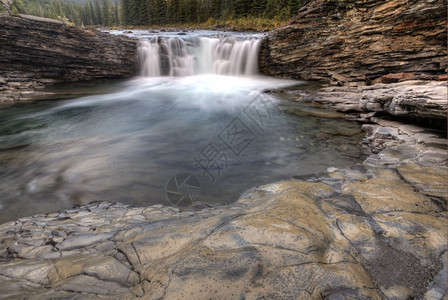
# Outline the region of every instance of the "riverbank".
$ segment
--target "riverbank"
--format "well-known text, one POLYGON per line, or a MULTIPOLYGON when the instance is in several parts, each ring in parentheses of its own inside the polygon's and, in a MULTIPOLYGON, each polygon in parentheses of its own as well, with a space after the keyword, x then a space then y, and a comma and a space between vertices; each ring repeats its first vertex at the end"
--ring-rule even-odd
POLYGON ((431 131, 421 127, 378 119, 377 125, 363 125, 367 135, 364 143, 371 149, 378 149, 361 164, 341 169, 329 168, 327 172, 305 176, 254 188, 246 193, 235 204, 195 210, 184 210, 158 205, 142 208, 104 202, 91 204, 58 213, 33 216, 0 225, 0 272, 2 297, 40 299, 75 297, 114 299, 128 299, 138 297, 176 299, 188 297, 197 299, 255 297, 279 298, 292 297, 352 297, 358 299, 406 299, 411 298, 441 299, 446 295, 447 269, 446 252, 447 150, 431 131))

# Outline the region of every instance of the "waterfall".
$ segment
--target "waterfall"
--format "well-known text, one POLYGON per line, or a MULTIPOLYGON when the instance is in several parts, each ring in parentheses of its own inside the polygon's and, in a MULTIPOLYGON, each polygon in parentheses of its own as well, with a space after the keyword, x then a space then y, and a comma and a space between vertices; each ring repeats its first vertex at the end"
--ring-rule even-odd
POLYGON ((160 76, 160 72, 159 51, 159 47, 158 43, 151 42, 147 41, 141 41, 138 50, 138 55, 139 61, 141 65, 141 75, 149 77, 160 76))
POLYGON ((139 42, 138 54, 141 75, 149 77, 164 76, 189 76, 199 74, 240 75, 248 76, 257 74, 258 68, 258 55, 259 39, 254 38, 243 40, 230 37, 220 38, 211 38, 205 37, 193 39, 184 39, 177 37, 156 37, 139 42))

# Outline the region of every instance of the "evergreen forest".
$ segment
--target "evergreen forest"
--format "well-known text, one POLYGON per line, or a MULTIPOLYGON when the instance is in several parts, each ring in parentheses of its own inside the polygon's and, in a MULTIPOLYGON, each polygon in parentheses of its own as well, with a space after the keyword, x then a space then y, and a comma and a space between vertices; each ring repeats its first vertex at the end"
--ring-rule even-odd
POLYGON ((0 12, 8 11, 13 14, 28 14, 43 17, 63 20, 67 23, 87 26, 96 25, 110 27, 124 26, 131 27, 166 26, 187 26, 202 25, 206 27, 228 25, 237 25, 240 29, 246 27, 274 26, 286 21, 296 14, 298 9, 313 0, 0 0, 0 12))

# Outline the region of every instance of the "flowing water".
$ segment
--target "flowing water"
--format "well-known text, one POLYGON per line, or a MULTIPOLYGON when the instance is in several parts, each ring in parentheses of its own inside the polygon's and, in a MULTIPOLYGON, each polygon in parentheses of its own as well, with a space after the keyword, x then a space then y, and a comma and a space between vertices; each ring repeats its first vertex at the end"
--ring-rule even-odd
POLYGON ((141 64, 139 77, 106 84, 89 91, 90 95, 72 99, 43 101, 0 108, 0 222, 38 213, 51 212, 94 201, 105 200, 137 205, 176 204, 172 186, 196 201, 214 204, 227 204, 236 201, 239 195, 251 187, 291 177, 325 170, 329 167, 340 167, 359 162, 361 156, 358 144, 361 139, 359 125, 337 118, 316 117, 315 108, 301 106, 279 96, 264 94, 263 90, 289 87, 306 83, 290 80, 281 80, 257 75, 257 51, 259 36, 230 34, 218 36, 214 33, 185 35, 143 35, 138 51, 141 64), (184 185, 180 183, 188 177, 196 180, 184 185))

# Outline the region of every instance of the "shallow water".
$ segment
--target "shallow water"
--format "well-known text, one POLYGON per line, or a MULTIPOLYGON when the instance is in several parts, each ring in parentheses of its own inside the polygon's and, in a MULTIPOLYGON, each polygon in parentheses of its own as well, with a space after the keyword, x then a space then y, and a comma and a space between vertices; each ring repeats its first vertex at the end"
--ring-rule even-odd
MULTIPOLYGON (((343 120, 327 113, 322 117, 322 110, 292 102, 277 95, 265 95, 262 90, 302 85, 306 83, 292 80, 282 80, 261 76, 227 76, 204 74, 185 77, 138 77, 87 90, 90 95, 67 100, 40 101, 0 108, 0 222, 38 213, 48 213, 95 201, 105 200, 137 205, 171 204, 190 205, 189 201, 178 203, 178 196, 197 203, 226 204, 236 201, 241 193, 252 187, 288 178, 292 176, 324 171, 329 167, 341 167, 360 162, 362 157, 358 143, 362 138, 359 124, 343 120), (185 185, 180 183, 191 175, 185 185), (178 188, 177 194, 172 191, 178 188)), ((63 91, 68 94, 84 94, 81 88, 63 91)))
POLYGON ((137 78, 120 83, 120 91, 61 101, 44 101, 0 109, 0 222, 37 213, 50 212, 98 200, 106 200, 138 205, 162 204, 171 205, 165 194, 166 184, 172 175, 185 172, 192 174, 200 181, 201 195, 197 201, 216 203, 232 203, 248 188, 297 175, 326 170, 330 166, 340 167, 360 161, 358 143, 361 138, 358 124, 338 119, 327 119, 309 116, 307 112, 284 99, 259 93, 262 89, 300 84, 300 82, 278 80, 266 77, 238 77, 211 75, 180 77, 137 78), (295 114, 285 113, 296 109, 295 114))

